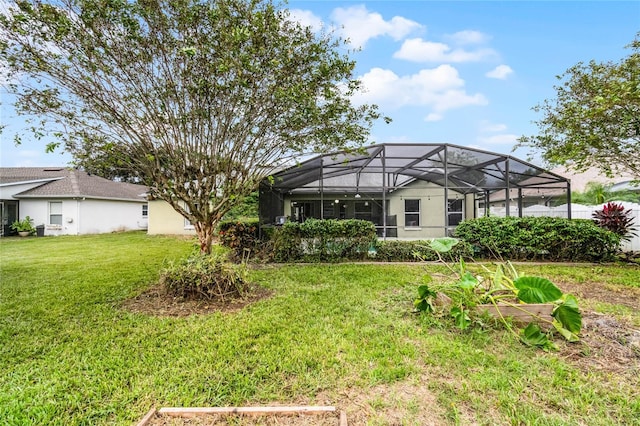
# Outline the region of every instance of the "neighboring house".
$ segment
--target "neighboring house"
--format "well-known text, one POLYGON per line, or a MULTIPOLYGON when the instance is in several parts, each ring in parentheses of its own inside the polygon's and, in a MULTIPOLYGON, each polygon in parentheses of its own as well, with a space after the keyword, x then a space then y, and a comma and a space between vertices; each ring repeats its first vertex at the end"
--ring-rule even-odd
POLYGON ((161 200, 149 200, 149 211, 148 234, 153 235, 161 234, 174 235, 195 235, 195 230, 192 224, 176 211, 172 208, 170 204, 161 200))
MULTIPOLYGON (((591 168, 581 172, 576 172, 565 167, 558 167, 549 171, 553 174, 565 178, 570 184, 570 193, 583 192, 586 190, 589 183, 599 183, 609 187, 610 191, 628 190, 640 193, 640 185, 636 184, 632 175, 625 173, 619 173, 610 178, 606 176, 599 170, 595 168, 591 168)), ((521 193, 522 202, 521 203, 523 208, 527 208, 535 206, 555 206, 564 204, 568 202, 567 193, 567 188, 560 188, 554 185, 548 188, 541 187, 533 188, 523 189, 521 193)), ((496 208, 498 209, 506 207, 505 198, 503 193, 495 193, 491 195, 490 204, 491 208, 496 208)), ((511 209, 517 209, 516 201, 518 197, 517 190, 510 190, 511 209)))
POLYGON ((28 167, 2 168, 0 170, 0 217, 2 221, 0 235, 11 235, 10 225, 17 219, 22 219, 28 216, 33 219, 34 226, 44 225, 44 235, 72 235, 105 233, 117 231, 147 229, 148 207, 146 196, 148 188, 142 185, 111 181, 79 170, 61 167, 28 167))
POLYGON ((606 186, 611 186, 612 191, 623 189, 628 189, 640 191, 640 187, 633 185, 634 176, 628 173, 617 173, 612 177, 605 176, 599 169, 591 168, 581 172, 577 172, 564 167, 559 167, 552 170, 555 173, 565 177, 571 181, 571 187, 573 192, 584 192, 588 184, 592 182, 600 183, 606 186))
MULTIPOLYGON (((288 220, 303 221, 309 218, 327 219, 332 218, 342 219, 351 218, 371 220, 376 226, 379 236, 403 239, 420 239, 449 235, 461 220, 487 215, 490 203, 502 201, 509 216, 520 215, 528 198, 546 193, 570 193, 570 186, 566 178, 511 156, 448 144, 394 144, 373 145, 354 153, 335 153, 318 156, 276 174, 260 185, 260 222, 262 226, 277 226, 288 220), (511 203, 503 203, 508 198, 511 203)), ((566 214, 570 218, 570 205, 566 214)))

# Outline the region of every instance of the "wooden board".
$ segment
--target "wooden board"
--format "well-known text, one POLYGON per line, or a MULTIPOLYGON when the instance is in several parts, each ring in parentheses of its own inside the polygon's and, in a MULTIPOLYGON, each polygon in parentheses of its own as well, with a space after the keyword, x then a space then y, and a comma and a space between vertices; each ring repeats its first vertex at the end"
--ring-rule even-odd
POLYGON ((476 308, 480 311, 484 310, 494 317, 498 318, 502 315, 504 317, 510 317, 517 321, 526 323, 539 321, 538 317, 548 321, 553 321, 551 314, 555 305, 549 304, 524 304, 512 306, 510 305, 499 305, 497 306, 490 304, 480 305, 476 308))
MULTIPOLYGON (((263 416, 309 414, 317 414, 336 413, 336 408, 332 406, 269 406, 265 407, 164 407, 156 410, 155 408, 150 410, 136 426, 146 426, 156 415, 165 416, 187 418, 193 418, 198 416, 215 415, 248 415, 263 416)), ((346 412, 341 410, 339 418, 339 426, 348 426, 346 412)))
POLYGON ((161 414, 185 417, 191 415, 222 414, 252 414, 259 415, 282 414, 317 413, 335 412, 336 408, 332 406, 273 406, 271 407, 166 407, 160 408, 157 412, 161 414))

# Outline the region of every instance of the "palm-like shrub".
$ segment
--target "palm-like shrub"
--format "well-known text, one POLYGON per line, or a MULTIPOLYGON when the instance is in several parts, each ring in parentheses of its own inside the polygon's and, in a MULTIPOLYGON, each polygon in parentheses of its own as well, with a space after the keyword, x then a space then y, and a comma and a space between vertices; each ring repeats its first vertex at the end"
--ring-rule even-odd
POLYGON ((618 235, 624 240, 629 240, 635 235, 634 220, 631 216, 631 209, 626 210, 622 204, 611 202, 609 202, 600 210, 595 211, 592 216, 596 224, 601 227, 613 232, 618 235))

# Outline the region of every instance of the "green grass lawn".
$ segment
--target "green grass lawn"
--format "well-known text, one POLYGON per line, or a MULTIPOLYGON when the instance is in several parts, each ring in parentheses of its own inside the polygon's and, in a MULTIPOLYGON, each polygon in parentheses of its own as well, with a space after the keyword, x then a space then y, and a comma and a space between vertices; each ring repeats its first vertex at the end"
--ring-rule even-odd
MULTIPOLYGON (((617 425, 640 424, 640 367, 637 362, 623 373, 586 367, 567 358, 562 351, 549 353, 525 347, 503 331, 461 333, 432 326, 428 320, 411 312, 419 276, 425 272, 424 265, 386 265, 344 264, 268 267, 251 272, 252 281, 273 291, 273 295, 239 311, 182 317, 162 317, 129 312, 120 305, 154 284, 165 261, 185 257, 193 248, 193 241, 134 233, 79 237, 9 238, 0 241, 0 425, 68 425, 135 424, 151 407, 329 403, 344 407, 359 424, 422 424, 427 412, 440 424, 456 424, 617 425), (402 422, 390 421, 391 408, 402 413, 402 422), (355 410, 367 403, 368 417, 355 410)), ((640 281, 639 267, 592 265, 565 267, 523 265, 519 269, 575 285, 597 285, 636 295, 640 281)), ((640 310, 602 301, 586 300, 586 306, 595 310, 603 303, 609 315, 640 325, 640 310)))

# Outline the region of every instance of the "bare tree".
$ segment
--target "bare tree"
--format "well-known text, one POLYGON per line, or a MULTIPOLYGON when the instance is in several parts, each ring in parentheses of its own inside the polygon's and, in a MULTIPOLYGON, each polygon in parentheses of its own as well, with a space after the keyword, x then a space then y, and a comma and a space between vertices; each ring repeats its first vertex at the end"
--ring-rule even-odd
POLYGON ((93 171, 130 176, 150 186, 152 198, 164 200, 194 225, 203 252, 209 252, 215 227, 224 214, 284 162, 301 155, 363 144, 373 123, 380 116, 373 105, 354 106, 350 97, 360 86, 353 76, 354 62, 340 50, 342 41, 329 34, 317 34, 290 19, 286 9, 267 0, 19 0, 0 16, 0 51, 9 90, 16 95, 16 110, 36 117, 33 128, 37 135, 53 131, 58 145, 72 153, 77 163, 93 171))

